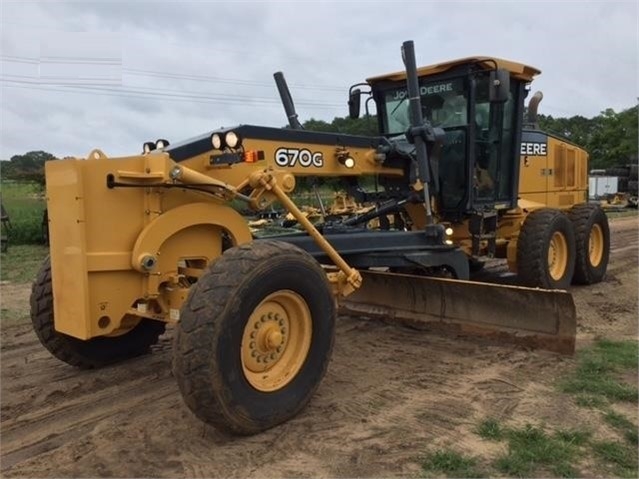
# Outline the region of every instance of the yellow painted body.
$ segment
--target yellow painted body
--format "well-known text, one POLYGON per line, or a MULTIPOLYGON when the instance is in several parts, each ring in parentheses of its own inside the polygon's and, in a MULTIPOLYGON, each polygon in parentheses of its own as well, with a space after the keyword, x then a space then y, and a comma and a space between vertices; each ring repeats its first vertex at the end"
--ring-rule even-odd
MULTIPOLYGON (((170 172, 176 164, 165 152, 119 158, 108 158, 97 149, 85 159, 67 159, 46 163, 47 194, 55 317, 55 326, 58 331, 80 339, 87 339, 101 335, 118 335, 130 330, 142 316, 164 321, 177 320, 181 306, 188 292, 188 278, 200 275, 206 264, 221 255, 223 234, 227 235, 233 245, 253 240, 246 220, 227 204, 224 195, 215 198, 210 195, 181 188, 143 187, 148 184, 171 183, 170 172), (136 186, 108 189, 106 175, 113 175, 114 181, 136 186)), ((215 182, 233 187, 245 185, 252 175, 270 169, 286 193, 294 188, 294 177, 306 175, 323 176, 375 174, 401 175, 401 170, 385 168, 374 158, 375 152, 372 148, 339 148, 328 145, 288 145, 278 142, 246 138, 243 150, 262 150, 265 159, 259 162, 219 166, 210 164, 211 150, 181 162, 180 166, 191 172, 189 179, 200 183, 215 182), (321 168, 296 166, 280 168, 274 163, 275 151, 283 146, 295 146, 322 153, 324 163, 321 168), (338 160, 338 155, 347 154, 355 160, 355 166, 348 170, 338 160)), ((261 189, 259 196, 253 198, 257 207, 265 207, 277 198, 275 190, 261 189)), ((346 283, 358 284, 357 272, 344 265, 349 274, 341 279, 342 289, 353 288, 346 283)))
POLYGON ((107 189, 106 176, 121 170, 121 177, 133 177, 132 172, 141 174, 135 181, 155 181, 167 177, 171 163, 166 155, 149 155, 116 159, 60 160, 46 163, 48 213, 56 330, 81 339, 108 334, 117 334, 121 327, 127 329, 136 324, 120 324, 132 308, 141 315, 169 320, 172 309, 177 310, 181 305, 170 305, 170 299, 178 285, 171 285, 186 260, 202 265, 220 255, 222 248, 222 232, 226 231, 234 244, 251 241, 251 236, 245 221, 235 210, 205 195, 188 191, 151 188, 129 188, 107 189), (158 262, 150 272, 140 271, 140 259, 146 255, 156 256, 158 262))
MULTIPOLYGON (((445 72, 453 68, 470 63, 478 63, 482 64, 487 68, 501 68, 507 70, 510 74, 512 78, 520 79, 528 82, 541 72, 536 68, 517 62, 494 57, 476 56, 478 57, 468 57, 422 67, 417 69, 418 77, 423 77, 435 75, 445 72)), ((378 76, 367 79, 369 83, 382 80, 401 81, 406 79, 406 71, 399 71, 397 72, 378 76)))
MULTIPOLYGON (((46 163, 47 201, 49 221, 55 327, 57 331, 80 339, 125 334, 143 317, 164 321, 176 321, 191 284, 211 261, 221 255, 224 247, 249 242, 252 238, 247 222, 227 202, 241 196, 255 209, 264 208, 278 199, 325 251, 340 271, 326 272, 337 294, 346 295, 359 287, 362 279, 360 273, 344 262, 288 197, 295 187, 295 178, 305 176, 325 177, 375 175, 402 178, 403 169, 386 167, 372 146, 344 147, 337 135, 332 142, 328 133, 317 143, 305 140, 303 131, 298 142, 245 137, 240 151, 259 153, 260 161, 216 164, 212 157, 220 152, 211 146, 200 150, 176 163, 170 154, 162 151, 120 158, 108 158, 97 149, 85 159, 67 159, 46 163), (296 164, 283 167, 276 161, 282 148, 306 149, 322 158, 321 164, 296 164), (201 186, 214 195, 184 188, 177 179, 189 184, 201 186), (345 166, 344 158, 355 161, 352 169, 345 166), (106 184, 109 177, 118 187, 111 188, 106 184)), ((516 239, 528 211, 544 205, 567 207, 584 199, 586 180, 585 153, 551 139, 548 144, 553 153, 545 158, 521 159, 530 163, 521 167, 521 207, 503 214, 498 231, 498 252, 516 270, 516 239), (554 175, 540 175, 542 168, 553 169, 554 175)), ((530 79, 539 71, 521 64, 498 60, 500 67, 509 69, 514 77, 530 79)), ((405 207, 415 229, 424 226, 424 205, 410 204, 405 207)), ((454 225, 453 239, 465 250, 471 248, 467 224, 454 225)), ((421 75, 440 73, 446 64, 419 69, 421 75)), ((264 129, 273 137, 277 138, 279 129, 264 129)), ((417 182, 412 188, 418 192, 422 187, 417 182)), ((354 144, 365 144, 360 136, 354 144)))
POLYGON ((527 200, 543 204, 553 208, 566 209, 576 204, 587 202, 588 176, 588 155, 586 151, 572 144, 552 136, 548 135, 546 155, 533 154, 521 156, 519 192, 521 198, 527 200))
POLYGON ((243 148, 247 151, 263 151, 265 160, 254 163, 243 163, 230 166, 211 166, 209 161, 211 154, 215 152, 211 150, 182 162, 183 165, 233 185, 237 185, 243 181, 251 171, 261 170, 267 167, 279 169, 295 176, 315 176, 324 177, 347 176, 356 176, 378 174, 401 176, 402 170, 382 167, 380 162, 375 159, 375 148, 339 148, 334 145, 329 145, 306 143, 288 143, 281 141, 248 139, 243 140, 243 148), (321 153, 324 160, 323 167, 310 166, 306 168, 298 163, 284 169, 277 166, 274 160, 277 150, 284 146, 305 148, 314 153, 321 153), (337 155, 346 153, 355 160, 355 167, 347 168, 338 162, 337 155))
MULTIPOLYGON (((537 209, 548 207, 562 209, 568 209, 577 204, 588 202, 588 155, 586 151, 566 141, 539 131, 533 132, 547 137, 544 154, 534 150, 528 154, 522 150, 520 160, 519 195, 518 207, 501 215, 498 225, 497 234, 497 257, 508 259, 509 269, 513 272, 517 272, 516 256, 518 235, 528 213, 537 209)), ((508 70, 512 78, 530 82, 541 71, 531 66, 498 58, 478 57, 470 57, 419 68, 417 72, 419 77, 426 77, 439 74, 466 63, 478 63, 508 70)), ((472 244, 468 221, 449 225, 453 230, 452 240, 471 256, 472 244)), ((413 222, 415 228, 423 228, 423 207, 416 205, 407 205, 406 209, 413 222)), ((384 81, 405 81, 406 71, 399 71, 394 73, 368 78, 369 83, 384 81)), ((482 242, 482 254, 486 253, 487 242, 482 242)))
MULTIPOLYGON (((535 210, 547 207, 567 210, 575 205, 587 202, 588 194, 588 155, 585 150, 562 139, 540 132, 535 132, 546 137, 547 141, 545 150, 537 150, 520 156, 519 194, 518 207, 503 214, 498 224, 496 257, 506 258, 511 272, 517 272, 516 252, 519 232, 528 214, 535 210)), ((468 229, 468 222, 464 220, 463 224, 451 225, 454 231, 452 239, 470 255, 471 251, 471 236, 468 229)), ((484 241, 483 248, 488 245, 484 241)))

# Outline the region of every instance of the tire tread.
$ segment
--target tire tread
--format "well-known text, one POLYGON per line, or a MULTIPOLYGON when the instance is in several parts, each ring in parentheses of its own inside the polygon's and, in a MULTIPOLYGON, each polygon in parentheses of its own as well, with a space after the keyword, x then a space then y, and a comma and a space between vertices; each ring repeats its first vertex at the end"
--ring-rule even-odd
POLYGON ((75 367, 83 369, 93 369, 149 352, 151 346, 157 343, 159 336, 165 331, 165 324, 154 321, 143 321, 130 332, 122 336, 111 338, 99 337, 84 341, 60 333, 55 330, 54 320, 52 283, 50 257, 46 257, 32 285, 32 290, 30 299, 31 317, 34 332, 44 347, 56 358, 75 367))
MULTIPOLYGON (((546 288, 550 289, 567 287, 570 283, 570 279, 558 282, 561 284, 554 284, 548 273, 547 255, 548 239, 548 232, 553 228, 553 224, 558 221, 565 222, 569 225, 569 220, 566 216, 565 220, 559 218, 566 215, 559 210, 548 208, 541 208, 530 213, 526 218, 520 232, 517 247, 517 269, 520 279, 526 286, 546 288)), ((574 262, 570 257, 574 258, 574 239, 571 227, 566 230, 569 253, 569 270, 571 270, 574 262)), ((568 276, 572 277, 572 271, 568 271, 568 276)))
POLYGON ((610 239, 608 222, 605 213, 598 205, 584 203, 573 206, 569 211, 569 216, 573 224, 575 232, 576 250, 576 257, 575 270, 573 281, 576 284, 593 284, 601 281, 605 273, 609 257, 610 239), (589 261, 589 242, 592 225, 591 221, 597 221, 603 229, 604 241, 604 254, 602 258, 602 268, 593 268, 589 261))
MULTIPOLYGON (((189 296, 183 308, 174 341, 173 373, 176 378, 185 402, 198 418, 228 433, 245 435, 257 433, 264 428, 254 423, 246 412, 232 406, 231 392, 224 389, 222 380, 210 364, 216 352, 213 338, 220 334, 222 326, 219 321, 212 321, 210 314, 201 314, 204 307, 208 312, 215 311, 220 312, 228 308, 229 295, 241 280, 258 269, 265 259, 275 256, 285 256, 297 258, 324 274, 317 262, 306 252, 290 244, 276 241, 260 240, 238 246, 225 251, 221 259, 211 264, 208 270, 191 289, 189 296), (223 391, 218 394, 211 393, 214 389, 223 391)), ((319 378, 323 377, 329 362, 325 361, 319 378)), ((302 403, 296 413, 306 404, 302 403)), ((312 395, 313 391, 309 391, 308 396, 312 395)))

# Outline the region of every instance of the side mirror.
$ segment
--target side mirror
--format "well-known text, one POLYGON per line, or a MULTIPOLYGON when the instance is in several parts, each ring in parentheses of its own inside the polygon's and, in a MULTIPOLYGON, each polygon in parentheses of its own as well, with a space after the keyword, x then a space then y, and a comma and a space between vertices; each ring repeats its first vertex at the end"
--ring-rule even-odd
POLYGON ((360 113, 361 97, 361 89, 355 89, 350 92, 348 104, 349 108, 349 115, 351 119, 355 119, 359 118, 360 113))
POLYGON ((503 69, 498 69, 490 72, 490 76, 489 99, 491 103, 502 103, 507 101, 510 89, 510 75, 508 71, 503 69))

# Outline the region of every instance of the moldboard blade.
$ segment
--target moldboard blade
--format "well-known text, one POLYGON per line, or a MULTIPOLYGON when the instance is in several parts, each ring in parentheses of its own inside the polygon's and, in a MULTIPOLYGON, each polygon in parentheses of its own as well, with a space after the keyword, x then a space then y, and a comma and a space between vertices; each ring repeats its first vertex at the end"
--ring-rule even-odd
POLYGON ((565 291, 551 290, 416 276, 381 272, 361 271, 363 279, 362 286, 352 294, 340 301, 340 313, 358 316, 395 320, 419 329, 446 330, 465 335, 480 336, 537 349, 542 349, 569 355, 574 354, 576 333, 576 311, 572 296, 565 291))

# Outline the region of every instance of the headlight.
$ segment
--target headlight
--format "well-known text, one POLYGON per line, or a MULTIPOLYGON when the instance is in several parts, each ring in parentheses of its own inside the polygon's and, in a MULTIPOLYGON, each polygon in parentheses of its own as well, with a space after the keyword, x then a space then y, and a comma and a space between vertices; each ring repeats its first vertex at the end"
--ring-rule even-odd
POLYGON ((215 133, 211 136, 211 140, 212 146, 216 149, 221 149, 222 145, 222 138, 220 134, 216 133, 215 133))
POLYGON ((350 169, 354 168, 355 164, 355 162, 354 158, 342 154, 338 154, 337 159, 340 164, 349 169, 350 169))
POLYGON ((241 140, 239 136, 234 132, 230 131, 226 133, 225 138, 225 142, 227 146, 231 148, 235 148, 239 146, 241 142, 241 140))
POLYGON ((159 139, 156 141, 156 145, 157 149, 162 149, 169 146, 170 144, 168 140, 163 139, 159 139))
POLYGON ((445 229, 445 233, 447 236, 451 236, 453 233, 454 232, 452 228, 450 227, 449 227, 445 229))
POLYGON ((145 142, 143 145, 143 153, 147 154, 156 149, 156 144, 153 142, 145 142))

